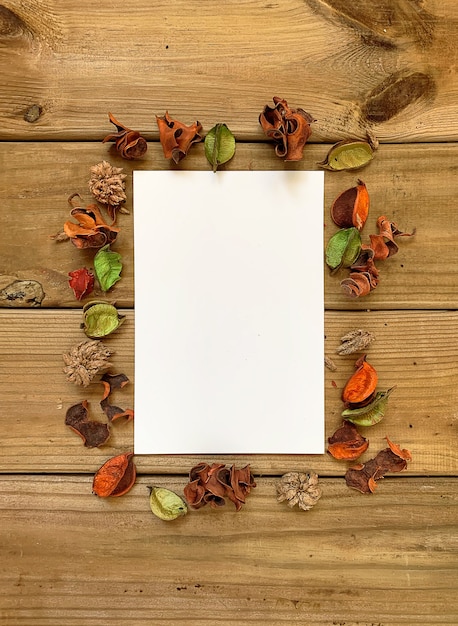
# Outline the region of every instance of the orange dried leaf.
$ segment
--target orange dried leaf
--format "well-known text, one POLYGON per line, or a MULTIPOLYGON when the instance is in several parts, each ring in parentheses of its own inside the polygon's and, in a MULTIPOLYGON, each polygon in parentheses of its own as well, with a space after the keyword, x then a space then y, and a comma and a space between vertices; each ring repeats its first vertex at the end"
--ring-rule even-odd
POLYGON ((166 110, 164 117, 156 116, 160 137, 160 141, 162 146, 165 158, 172 159, 176 164, 185 157, 193 144, 202 140, 201 131, 202 133, 202 125, 197 121, 189 126, 181 122, 170 117, 166 110))
POLYGON ((362 406, 362 403, 369 402, 375 391, 378 380, 378 376, 375 368, 366 361, 366 354, 363 354, 356 362, 357 371, 350 377, 345 386, 342 393, 342 400, 348 405, 357 405, 362 406))
POLYGON ((133 453, 126 453, 111 458, 102 465, 96 473, 93 480, 93 492, 100 497, 119 496, 123 495, 129 491, 135 482, 136 476, 136 468, 133 462, 133 453))
POLYGON ((400 446, 390 441, 390 439, 386 436, 385 438, 392 452, 402 459, 407 461, 411 461, 412 457, 410 451, 406 449, 401 449, 400 446))
POLYGON ((110 122, 116 126, 118 132, 111 133, 102 140, 102 144, 108 141, 114 141, 116 149, 123 158, 131 160, 142 157, 147 151, 147 141, 142 137, 138 131, 133 131, 116 120, 112 113, 108 113, 110 122))
POLYGON ((359 180, 357 186, 348 189, 340 194, 334 201, 331 207, 331 216, 335 224, 342 228, 356 227, 360 231, 366 222, 369 210, 370 200, 366 185, 363 181, 359 180))
POLYGON ((313 117, 301 108, 295 109, 289 107, 286 100, 278 97, 273 97, 274 107, 267 105, 264 108, 259 117, 259 122, 266 136, 273 140, 275 144, 275 154, 286 161, 297 161, 301 159, 303 155, 303 150, 306 143, 311 134, 311 129, 310 124, 315 121, 313 117))
POLYGON ((334 434, 328 438, 328 452, 335 458, 339 460, 355 460, 365 452, 369 445, 369 441, 360 435, 355 426, 349 422, 345 420, 340 428, 336 430, 334 434))

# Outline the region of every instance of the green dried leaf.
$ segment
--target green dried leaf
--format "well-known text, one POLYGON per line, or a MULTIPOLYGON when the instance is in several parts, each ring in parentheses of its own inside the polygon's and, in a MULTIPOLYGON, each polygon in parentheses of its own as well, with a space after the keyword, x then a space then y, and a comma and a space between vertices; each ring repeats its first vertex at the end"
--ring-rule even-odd
POLYGON ((104 292, 108 291, 116 282, 120 280, 120 275, 122 268, 121 256, 118 252, 113 252, 108 244, 99 250, 95 256, 94 261, 94 268, 96 276, 101 288, 104 292))
POLYGON ((150 490, 150 506, 152 513, 162 520, 167 521, 171 521, 185 515, 188 511, 187 506, 183 499, 174 492, 165 488, 153 487, 150 490))
POLYGON ((368 142, 362 141, 345 140, 337 143, 330 149, 324 161, 317 164, 324 169, 335 171, 348 170, 353 170, 361 168, 370 162, 374 156, 372 147, 368 142))
POLYGON ((112 305, 103 301, 94 301, 86 304, 83 308, 83 322, 81 326, 87 336, 94 339, 98 339, 106 336, 115 331, 124 321, 125 317, 120 316, 116 308, 112 305))
POLYGON ((389 396, 395 388, 394 386, 386 391, 378 392, 372 402, 367 406, 355 409, 347 409, 342 412, 342 417, 356 425, 361 426, 370 426, 376 424, 381 421, 384 416, 389 396))
POLYGON ((361 249, 361 237, 357 228, 352 227, 345 229, 341 229, 334 234, 330 239, 327 245, 326 252, 326 263, 332 270, 336 270, 341 267, 350 267, 358 257, 361 249))
POLYGON ((218 166, 227 162, 234 156, 236 143, 234 136, 227 126, 226 124, 218 123, 206 135, 204 143, 206 157, 213 167, 213 171, 216 172, 218 166))

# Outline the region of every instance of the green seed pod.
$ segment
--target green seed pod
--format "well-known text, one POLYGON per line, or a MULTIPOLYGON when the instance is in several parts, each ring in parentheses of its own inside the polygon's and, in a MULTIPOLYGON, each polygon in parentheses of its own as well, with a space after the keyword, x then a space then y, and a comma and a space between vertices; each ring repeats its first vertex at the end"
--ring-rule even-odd
POLYGON ((150 507, 153 514, 162 520, 167 521, 171 521, 185 515, 188 511, 186 504, 182 498, 172 491, 165 488, 157 487, 150 487, 150 507))
POLYGON ((330 239, 327 245, 326 252, 326 263, 333 271, 339 269, 341 266, 346 267, 350 267, 358 257, 361 249, 361 237, 359 231, 354 227, 341 229, 334 234, 330 239))
POLYGON ((335 171, 359 169, 369 163, 373 157, 373 151, 371 146, 366 141, 358 141, 346 140, 338 143, 333 146, 328 153, 324 161, 317 164, 324 169, 335 171))
POLYGON ((392 387, 386 391, 378 392, 372 402, 366 406, 361 408, 344 410, 341 415, 347 420, 358 426, 371 426, 380 422, 384 416, 389 396, 395 387, 392 387))
POLYGON ((83 308, 83 322, 81 326, 87 336, 93 339, 98 339, 106 336, 115 331, 125 321, 125 316, 120 316, 116 308, 112 305, 103 301, 93 301, 86 304, 83 308))

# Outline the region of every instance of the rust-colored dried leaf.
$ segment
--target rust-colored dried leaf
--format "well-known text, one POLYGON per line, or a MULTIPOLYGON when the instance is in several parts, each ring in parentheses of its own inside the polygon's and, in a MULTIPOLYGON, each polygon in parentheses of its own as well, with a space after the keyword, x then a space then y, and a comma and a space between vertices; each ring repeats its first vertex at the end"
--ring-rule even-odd
POLYGON ((399 230, 396 223, 389 220, 384 216, 380 216, 377 221, 377 227, 380 233, 376 235, 370 235, 371 244, 370 246, 374 252, 374 260, 383 260, 397 253, 398 251, 398 245, 395 240, 396 237, 410 237, 415 234, 415 230, 411 233, 405 233, 399 230))
POLYGON ((378 380, 378 376, 375 368, 366 361, 367 354, 364 354, 356 361, 355 366, 357 370, 348 380, 342 392, 342 399, 346 405, 355 408, 363 405, 363 403, 369 402, 375 392, 378 380))
POLYGON ((74 199, 79 197, 78 194, 73 194, 68 201, 72 207, 71 214, 77 221, 77 223, 70 221, 65 222, 64 227, 64 231, 67 237, 70 238, 74 246, 81 249, 90 248, 100 248, 115 241, 120 230, 112 225, 108 225, 105 221, 97 205, 91 204, 84 208, 80 206, 75 206, 74 199))
POLYGON ((400 446, 390 441, 390 439, 386 436, 385 438, 388 444, 391 451, 403 460, 410 461, 412 460, 412 457, 410 451, 406 449, 401 449, 400 446))
POLYGON ((147 141, 142 137, 138 131, 133 131, 116 120, 112 113, 108 113, 110 122, 116 126, 117 132, 111 133, 102 140, 102 144, 109 141, 114 141, 116 149, 123 158, 130 160, 140 158, 147 152, 147 141))
POLYGON ((189 126, 169 116, 168 111, 166 111, 164 117, 156 116, 157 125, 159 129, 160 139, 165 158, 170 159, 177 163, 185 157, 193 144, 202 140, 201 134, 202 130, 201 124, 197 121, 189 126))
POLYGON ((88 415, 88 402, 85 400, 70 407, 66 412, 65 423, 72 430, 82 438, 85 446, 90 448, 99 447, 106 443, 110 435, 109 425, 103 423, 89 420, 88 415))
POLYGON ((133 420, 134 416, 134 409, 123 409, 120 407, 110 404, 109 400, 109 396, 114 390, 124 388, 129 382, 129 378, 124 374, 114 374, 106 373, 101 377, 101 382, 104 386, 104 391, 100 406, 111 422, 123 417, 127 418, 127 422, 133 420))
POLYGON ((286 161, 297 161, 301 159, 303 155, 303 150, 306 143, 311 134, 311 129, 310 124, 315 121, 313 117, 301 108, 295 109, 289 107, 286 100, 278 97, 273 97, 274 107, 267 105, 264 108, 259 117, 259 122, 266 136, 274 141, 275 147, 275 153, 286 161))
POLYGON ((184 490, 185 498, 191 507, 197 509, 208 504, 215 508, 223 506, 226 498, 233 502, 237 511, 240 510, 252 488, 256 487, 249 465, 239 469, 234 466, 228 468, 223 464, 214 463, 211 466, 205 463, 200 463, 189 470, 189 481, 184 490))
POLYGON ((133 453, 125 453, 111 458, 102 465, 96 473, 93 480, 93 492, 100 497, 119 496, 123 495, 129 491, 135 482, 136 476, 136 468, 133 459, 133 453))
POLYGON ((75 296, 78 300, 82 300, 86 296, 90 294, 93 290, 95 281, 94 274, 86 268, 84 267, 77 270, 73 271, 68 274, 70 278, 69 284, 73 291, 75 296))
POLYGON ((357 186, 348 189, 340 194, 334 201, 331 207, 331 216, 336 225, 342 228, 356 227, 360 232, 363 227, 367 219, 370 204, 370 200, 366 185, 363 181, 358 180, 357 186))
POLYGON ((110 404, 108 397, 101 400, 100 405, 102 409, 107 416, 110 421, 111 422, 123 417, 125 417, 128 422, 134 419, 134 409, 123 409, 115 405, 110 404))
POLYGON ((411 460, 410 452, 406 450, 401 450, 396 444, 392 444, 396 451, 387 448, 379 452, 376 457, 370 460, 366 463, 355 466, 348 469, 345 475, 346 482, 348 486, 358 490, 363 493, 374 493, 376 486, 376 481, 384 477, 387 472, 400 472, 407 468, 407 460, 411 460), (398 452, 402 455, 401 457, 398 452))
POLYGON ((345 420, 340 428, 336 430, 334 434, 328 438, 328 452, 335 458, 339 460, 355 460, 365 452, 369 445, 369 441, 360 435, 355 426, 349 422, 345 420))

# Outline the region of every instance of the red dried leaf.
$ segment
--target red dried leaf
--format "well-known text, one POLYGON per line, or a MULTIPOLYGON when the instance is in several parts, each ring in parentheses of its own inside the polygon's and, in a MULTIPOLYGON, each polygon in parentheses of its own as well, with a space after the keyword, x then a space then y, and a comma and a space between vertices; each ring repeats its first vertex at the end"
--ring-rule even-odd
POLYGON ((133 453, 125 453, 111 458, 104 463, 95 474, 93 481, 93 492, 100 497, 117 496, 123 495, 129 491, 135 482, 136 476, 136 468, 133 462, 133 453))
POLYGON ((73 271, 68 274, 70 278, 69 284, 73 291, 76 298, 80 300, 91 293, 93 291, 95 278, 94 279, 94 274, 84 267, 77 270, 73 271))
POLYGON ((167 111, 163 117, 156 116, 157 125, 159 129, 160 139, 165 158, 172 159, 176 164, 185 157, 193 144, 202 140, 201 131, 202 133, 202 125, 197 121, 189 126, 181 122, 170 117, 167 111))
POLYGON ((369 445, 369 441, 360 435, 355 426, 351 423, 345 420, 340 428, 336 430, 334 434, 328 438, 328 452, 335 458, 339 460, 355 460, 365 452, 369 445))
POLYGON ((109 141, 115 141, 115 145, 116 149, 123 158, 130 160, 142 157, 147 151, 147 141, 142 137, 138 131, 133 131, 116 120, 112 113, 108 113, 110 122, 116 126, 117 132, 110 134, 103 139, 102 143, 109 141))
POLYGON ((103 423, 94 421, 88 419, 88 403, 85 399, 83 402, 74 405, 69 408, 66 413, 65 424, 69 427, 82 438, 85 446, 90 448, 99 447, 106 443, 110 435, 109 425, 103 423))
POLYGON ((286 100, 278 97, 273 97, 274 107, 267 105, 264 108, 259 117, 259 122, 266 136, 273 140, 275 144, 275 153, 286 161, 297 161, 301 159, 303 155, 303 150, 306 143, 311 134, 311 129, 310 124, 315 121, 313 117, 301 108, 295 109, 289 107, 286 100))

